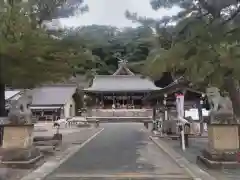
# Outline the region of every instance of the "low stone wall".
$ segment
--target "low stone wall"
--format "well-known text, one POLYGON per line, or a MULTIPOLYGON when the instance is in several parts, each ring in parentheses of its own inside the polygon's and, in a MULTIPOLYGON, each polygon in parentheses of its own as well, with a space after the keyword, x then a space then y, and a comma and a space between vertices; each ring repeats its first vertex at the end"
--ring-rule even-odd
POLYGON ((88 113, 88 116, 102 117, 152 117, 152 109, 114 109, 116 110, 110 109, 92 109, 91 112, 88 113))

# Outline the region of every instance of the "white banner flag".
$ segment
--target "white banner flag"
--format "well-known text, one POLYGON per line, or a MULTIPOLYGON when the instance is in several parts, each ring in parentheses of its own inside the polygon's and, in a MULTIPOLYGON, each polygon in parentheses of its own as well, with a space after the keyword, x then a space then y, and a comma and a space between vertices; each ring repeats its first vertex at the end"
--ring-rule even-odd
POLYGON ((177 94, 176 97, 176 106, 178 114, 178 116, 183 117, 184 117, 184 95, 182 94, 177 94))

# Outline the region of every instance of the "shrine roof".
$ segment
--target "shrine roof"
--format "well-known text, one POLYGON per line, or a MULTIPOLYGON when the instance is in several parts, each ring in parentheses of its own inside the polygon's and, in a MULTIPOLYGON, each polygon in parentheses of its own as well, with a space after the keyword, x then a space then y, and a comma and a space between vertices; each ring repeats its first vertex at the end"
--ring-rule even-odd
POLYGON ((63 105, 67 103, 71 98, 76 91, 77 87, 72 85, 67 86, 61 85, 56 86, 52 85, 54 86, 45 86, 33 89, 33 98, 31 107, 32 106, 36 106, 53 105, 63 105))
POLYGON ((193 89, 191 86, 188 85, 191 83, 187 82, 186 82, 179 78, 180 79, 176 80, 167 86, 159 90, 154 91, 149 94, 144 100, 150 100, 155 99, 161 97, 163 97, 165 93, 166 94, 170 94, 175 93, 179 91, 185 90, 186 91, 192 92, 199 95, 204 94, 203 92, 193 89))
POLYGON ((148 92, 156 90, 160 90, 161 88, 155 86, 155 85, 148 77, 144 77, 141 75, 97 75, 93 80, 92 86, 88 88, 84 89, 84 91, 93 92, 148 92))

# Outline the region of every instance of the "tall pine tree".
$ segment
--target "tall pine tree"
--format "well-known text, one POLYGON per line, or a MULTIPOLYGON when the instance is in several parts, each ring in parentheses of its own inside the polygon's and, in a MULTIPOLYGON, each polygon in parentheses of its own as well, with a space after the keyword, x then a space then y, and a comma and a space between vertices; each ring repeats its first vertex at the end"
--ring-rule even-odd
POLYGON ((179 0, 171 0, 167 1, 163 0, 151 0, 152 8, 156 10, 163 7, 172 7, 175 5, 179 6, 183 9, 177 15, 169 18, 171 22, 176 22, 175 26, 160 25, 156 22, 158 35, 158 45, 150 55, 147 62, 149 71, 153 76, 159 74, 159 72, 170 71, 174 73, 181 71, 186 79, 196 84, 202 84, 216 86, 228 92, 233 104, 234 112, 236 116, 236 120, 239 121, 240 117, 240 112, 238 109, 240 102, 239 86, 240 74, 239 43, 240 39, 239 32, 240 32, 239 19, 240 5, 237 0, 223 1, 225 0, 200 0, 196 1, 190 0, 185 1, 179 0))
MULTIPOLYGON (((51 81, 60 80, 65 77, 72 75, 74 67, 82 60, 86 58, 90 58, 91 54, 85 52, 87 51, 80 47, 71 47, 67 42, 60 39, 53 38, 52 36, 47 33, 46 29, 42 28, 41 23, 46 20, 51 20, 51 18, 55 18, 57 17, 50 12, 43 17, 38 14, 45 13, 44 10, 38 7, 34 12, 32 8, 34 6, 30 3, 34 1, 9 0, 7 1, 1 2, 0 13, 0 40, 1 38, 0 52, 0 116, 6 116, 5 107, 5 99, 4 94, 6 85, 13 87, 29 88, 46 81, 51 81), (36 17, 33 12, 38 13, 36 17)), ((35 1, 33 2, 44 3, 43 1, 35 1)), ((55 8, 58 9, 60 5, 56 5, 55 8)), ((50 6, 41 6, 47 8, 50 6)), ((49 9, 54 11, 54 8, 49 9)))

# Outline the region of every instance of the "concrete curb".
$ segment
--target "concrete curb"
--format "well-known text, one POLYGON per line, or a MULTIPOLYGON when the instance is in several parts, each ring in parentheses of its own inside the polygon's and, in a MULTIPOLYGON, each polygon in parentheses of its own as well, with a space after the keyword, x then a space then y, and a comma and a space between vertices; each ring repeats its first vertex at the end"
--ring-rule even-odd
POLYGON ((44 179, 56 169, 62 164, 66 161, 77 152, 84 146, 92 140, 104 130, 104 128, 103 128, 97 132, 85 141, 80 145, 77 145, 69 148, 62 153, 61 156, 54 157, 50 160, 46 162, 41 166, 26 176, 20 179, 23 180, 42 180, 44 179))
POLYGON ((190 162, 185 158, 174 150, 165 142, 159 138, 154 137, 150 136, 149 138, 173 160, 181 167, 185 169, 185 170, 192 179, 193 177, 193 180, 216 180, 216 178, 215 178, 206 172, 204 171, 195 164, 194 164, 190 162))

